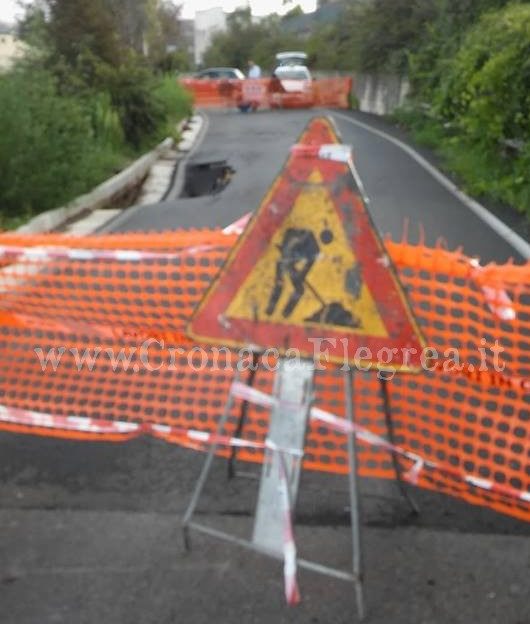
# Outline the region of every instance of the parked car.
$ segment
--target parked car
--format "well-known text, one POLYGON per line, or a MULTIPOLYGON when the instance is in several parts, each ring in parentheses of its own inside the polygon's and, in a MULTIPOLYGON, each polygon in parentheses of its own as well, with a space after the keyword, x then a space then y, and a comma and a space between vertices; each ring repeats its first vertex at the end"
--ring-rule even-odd
POLYGON ((216 106, 223 105, 230 106, 236 100, 240 100, 241 87, 244 82, 244 75, 239 69, 227 67, 215 67, 202 70, 190 76, 180 78, 181 84, 191 92, 205 105, 211 105, 216 106))
POLYGON ((305 65, 292 65, 280 65, 274 71, 271 86, 271 103, 273 107, 280 107, 284 108, 312 106, 314 102, 314 96, 312 78, 310 71, 305 65))
POLYGON ((284 89, 289 92, 292 92, 304 90, 311 85, 312 79, 311 73, 307 67, 302 65, 283 65, 276 68, 273 73, 276 78, 280 80, 284 89))
POLYGON ((245 77, 243 73, 238 68, 222 67, 218 67, 214 68, 208 68, 200 71, 195 74, 193 78, 200 79, 223 80, 243 80, 245 77))
POLYGON ((306 66, 308 57, 305 52, 297 51, 287 51, 276 54, 275 59, 276 57, 277 66, 291 65, 302 66, 306 66))

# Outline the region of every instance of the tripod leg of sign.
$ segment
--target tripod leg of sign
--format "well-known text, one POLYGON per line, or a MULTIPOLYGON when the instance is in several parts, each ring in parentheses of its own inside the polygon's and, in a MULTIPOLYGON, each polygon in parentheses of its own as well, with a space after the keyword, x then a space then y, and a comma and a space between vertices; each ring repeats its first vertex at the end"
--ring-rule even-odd
MULTIPOLYGON (((194 513, 210 471, 213 461, 219 445, 213 442, 209 447, 205 461, 201 472, 196 484, 193 494, 183 519, 182 525, 184 544, 187 551, 191 550, 191 544, 189 532, 189 524, 194 513)), ((218 437, 222 434, 230 414, 234 401, 233 394, 229 392, 223 413, 217 425, 216 434, 218 437)), ((234 382, 238 382, 241 376, 240 365, 238 361, 234 378, 234 382)))
POLYGON ((252 401, 248 396, 243 397, 238 392, 241 375, 239 363, 225 407, 214 434, 205 433, 204 442, 211 444, 182 523, 184 541, 187 551, 191 548, 189 531, 193 529, 215 538, 227 541, 284 561, 284 581, 287 604, 296 604, 300 599, 296 575, 297 567, 354 583, 358 614, 361 621, 365 616, 362 556, 361 547, 359 497, 357 475, 356 444, 354 432, 353 375, 349 370, 344 375, 347 420, 351 426, 348 434, 349 474, 349 490, 352 531, 352 571, 348 572, 298 557, 294 540, 293 509, 296 499, 308 417, 313 399, 313 386, 314 364, 308 360, 302 360, 293 367, 293 363, 280 359, 280 367, 276 374, 274 392, 271 402, 266 404, 271 408, 271 419, 268 436, 263 447, 266 451, 259 490, 252 539, 243 539, 231 534, 193 521, 193 517, 212 465, 214 456, 220 444, 245 446, 245 440, 223 435, 229 417, 236 397, 252 401), (290 462, 286 461, 285 453, 290 456, 290 462))
MULTIPOLYGON (((310 360, 301 360, 296 362, 281 358, 276 372, 273 391, 275 400, 270 413, 267 441, 275 447, 291 450, 294 458, 303 456, 310 409, 313 401, 314 363, 310 360)), ((269 461, 263 462, 253 530, 253 541, 258 547, 282 553, 284 545, 283 535, 285 524, 285 513, 282 494, 280 494, 278 475, 285 471, 285 478, 279 481, 287 483, 292 504, 296 503, 300 479, 301 461, 294 461, 282 471, 281 458, 278 453, 270 453, 269 461)))
MULTIPOLYGON (((249 405, 247 401, 243 401, 241 407, 239 419, 234 435, 235 438, 239 438, 242 436, 244 427, 247 417, 248 407, 249 405)), ((227 464, 227 473, 228 479, 233 479, 236 475, 237 447, 232 447, 227 464)), ((259 365, 259 356, 255 353, 252 354, 251 368, 248 376, 247 383, 248 387, 253 387, 254 381, 259 365)))
MULTIPOLYGON (((357 474, 357 468, 356 445, 355 435, 353 431, 347 434, 347 441, 349 461, 349 485, 350 507, 352 538, 352 566, 358 614, 361 621, 365 618, 365 614, 363 583, 362 549, 360 532, 361 528, 359 493, 357 474)), ((354 406, 353 397, 354 377, 352 369, 350 368, 344 374, 345 396, 347 421, 353 426, 354 422, 354 406)))
MULTIPOLYGON (((419 515, 420 511, 416 502, 410 493, 402 477, 403 472, 397 452, 391 452, 392 460, 397 482, 401 495, 408 504, 411 510, 411 514, 415 515, 419 515)), ((384 379, 380 379, 381 393, 382 394, 385 419, 389 440, 392 445, 395 445, 394 427, 393 425, 388 387, 388 382, 384 379)))

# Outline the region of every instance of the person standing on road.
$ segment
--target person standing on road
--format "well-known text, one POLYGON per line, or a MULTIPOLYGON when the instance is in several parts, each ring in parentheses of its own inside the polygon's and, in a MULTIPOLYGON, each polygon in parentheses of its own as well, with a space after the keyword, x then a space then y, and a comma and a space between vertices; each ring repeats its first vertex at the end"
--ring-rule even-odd
POLYGON ((261 77, 261 68, 251 60, 249 60, 248 63, 248 78, 251 79, 257 79, 261 77))

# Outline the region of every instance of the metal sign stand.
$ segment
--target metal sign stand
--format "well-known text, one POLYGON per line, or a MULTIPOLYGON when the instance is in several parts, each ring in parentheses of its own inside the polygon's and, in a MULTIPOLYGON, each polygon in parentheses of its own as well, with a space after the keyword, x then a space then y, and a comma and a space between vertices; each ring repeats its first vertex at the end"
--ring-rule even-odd
MULTIPOLYGON (((299 452, 301 457, 304 449, 308 418, 313 398, 313 387, 314 365, 310 360, 302 360, 294 365, 286 360, 280 360, 279 369, 276 375, 273 394, 277 403, 272 407, 268 436, 268 440, 279 448, 290 449, 299 452)), ((280 453, 267 450, 262 470, 253 533, 252 542, 270 550, 282 553, 284 518, 281 497, 281 491, 278 485, 278 476, 283 468, 280 464, 282 457, 280 453)), ((293 456, 294 461, 288 462, 285 468, 291 506, 296 503, 301 465, 299 457, 293 456)))
MULTIPOLYGON (((190 529, 242 546, 278 559, 283 559, 283 535, 284 521, 282 513, 281 489, 279 483, 279 473, 286 477, 290 504, 295 505, 298 491, 301 463, 309 415, 313 400, 314 363, 308 360, 294 361, 281 359, 274 383, 274 403, 271 413, 268 439, 272 446, 266 452, 263 464, 252 538, 247 540, 193 521, 193 516, 209 474, 218 445, 214 444, 210 446, 200 475, 182 522, 184 541, 187 550, 191 550, 190 529), (291 451, 292 461, 285 461, 286 449, 291 451)), ((349 489, 352 541, 352 572, 338 569, 297 557, 297 566, 322 574, 354 583, 358 616, 363 621, 365 613, 363 591, 363 577, 360 512, 355 434, 347 433, 348 440, 349 474, 349 489)), ((347 419, 353 426, 354 418, 353 387, 353 371, 344 372, 344 381, 347 419)), ((235 400, 230 392, 215 434, 222 435, 235 400)), ((240 375, 238 366, 234 381, 239 381, 240 375)))

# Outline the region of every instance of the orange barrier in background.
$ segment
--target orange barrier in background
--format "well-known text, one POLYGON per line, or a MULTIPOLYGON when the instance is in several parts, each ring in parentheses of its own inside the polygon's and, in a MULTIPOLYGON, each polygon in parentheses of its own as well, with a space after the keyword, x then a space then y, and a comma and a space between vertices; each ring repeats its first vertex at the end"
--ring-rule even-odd
POLYGON ((352 88, 352 77, 334 77, 310 81, 298 80, 285 80, 281 81, 275 78, 236 80, 209 80, 189 78, 180 80, 183 86, 191 92, 196 106, 204 108, 230 108, 241 106, 252 105, 256 108, 307 108, 319 106, 337 108, 348 108, 349 95, 352 88))
MULTIPOLYGON (((235 356, 209 351, 206 355, 183 334, 192 313, 237 237, 207 230, 151 234, 126 234, 73 238, 57 235, 22 236, 11 234, 0 235, 0 332, 0 388, 1 394, 0 429, 77 439, 123 440, 146 431, 184 446, 203 449, 205 445, 182 434, 187 428, 213 432, 232 381, 235 356), (120 351, 136 349, 127 366, 114 366, 106 350, 120 351), (36 349, 45 357, 50 347, 63 350, 55 371, 50 360, 44 373, 36 349), (100 356, 78 366, 84 348, 100 356), (31 410, 41 415, 32 422, 19 410, 31 410), (53 420, 52 416, 76 416, 75 420, 53 420), (148 356, 148 368, 142 360, 141 344, 148 356)), ((460 253, 388 242, 389 249, 428 344, 442 353, 450 347, 458 350, 463 371, 444 370, 444 358, 428 364, 433 369, 417 375, 401 373, 387 383, 397 443, 418 461, 401 460, 410 480, 421 486, 530 521, 530 360, 530 265, 481 266, 460 253), (504 371, 495 372, 492 348, 498 340, 504 371), (479 371, 483 348, 488 370, 479 371)), ((346 436, 313 421, 307 438, 305 468, 336 473, 347 473, 346 436)), ((380 436, 387 437, 380 385, 375 372, 356 374, 356 414, 359 424, 380 436)), ((333 367, 316 374, 316 406, 343 417, 342 374, 333 367)), ((362 442, 359 451, 360 474, 370 477, 394 478, 390 452, 362 442)), ((267 410, 250 405, 244 438, 263 442, 268 426, 267 410)), ((273 373, 261 367, 254 382, 258 390, 271 393, 273 373)), ((242 460, 261 461, 261 449, 242 449, 237 453, 242 460)), ((234 433, 240 406, 236 401, 227 433, 234 433)))

